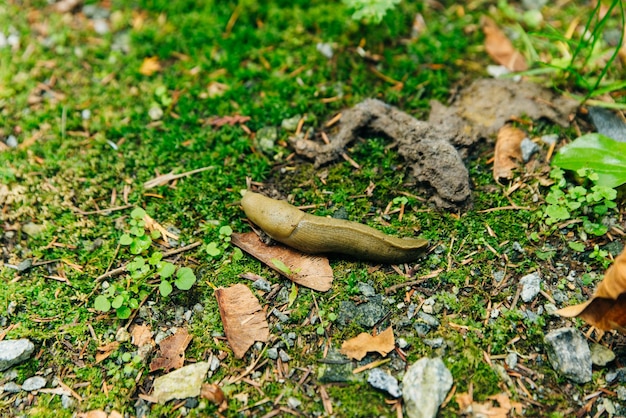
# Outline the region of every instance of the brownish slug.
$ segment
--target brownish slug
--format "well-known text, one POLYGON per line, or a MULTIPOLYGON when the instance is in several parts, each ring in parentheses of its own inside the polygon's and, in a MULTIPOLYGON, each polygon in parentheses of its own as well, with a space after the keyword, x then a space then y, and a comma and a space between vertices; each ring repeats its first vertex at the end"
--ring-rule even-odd
POLYGON ((325 253, 337 253, 351 256, 362 260, 387 263, 402 263, 416 260, 426 249, 429 241, 418 238, 400 238, 387 235, 371 227, 358 223, 345 220, 323 217, 307 214, 285 201, 272 199, 258 193, 248 191, 244 194, 241 204, 248 218, 259 227, 273 239, 303 252, 312 254, 325 253))

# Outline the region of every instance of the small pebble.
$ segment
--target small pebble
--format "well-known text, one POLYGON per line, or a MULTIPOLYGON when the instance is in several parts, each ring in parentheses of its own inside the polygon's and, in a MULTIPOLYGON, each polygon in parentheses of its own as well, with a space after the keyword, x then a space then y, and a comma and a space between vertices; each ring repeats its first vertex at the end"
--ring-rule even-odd
POLYGON ((614 360, 616 356, 614 352, 608 348, 602 345, 598 344, 593 344, 590 346, 591 356, 591 360, 594 365, 599 366, 604 366, 614 360))
POLYGON ((280 322, 288 322, 289 320, 289 316, 286 315, 275 308, 272 310, 272 314, 278 318, 280 322))
POLYGON ((22 385, 22 390, 30 392, 31 391, 35 391, 44 387, 45 387, 46 383, 47 383, 46 379, 40 376, 35 376, 30 378, 26 379, 22 385))
POLYGON ((369 372, 368 377, 368 383, 372 386, 377 389, 382 390, 388 393, 392 396, 397 398, 403 395, 399 387, 397 379, 379 368, 374 368, 369 372))
POLYGON ((131 337, 130 333, 129 333, 125 327, 122 327, 117 330, 116 335, 116 341, 119 342, 123 342, 130 341, 131 337))
POLYGON ((89 109, 85 109, 81 111, 81 118, 84 120, 89 120, 91 117, 91 110, 89 109))
POLYGON ((278 351, 280 352, 278 353, 281 360, 281 361, 285 362, 289 362, 291 359, 289 355, 283 350, 282 349, 278 351))
POLYGON ((5 142, 7 146, 11 148, 15 148, 18 146, 18 142, 16 137, 12 135, 10 135, 6 138, 5 142))
POLYGON ((162 118, 164 113, 162 109, 158 105, 154 105, 149 109, 148 113, 150 118, 154 121, 158 120, 162 118))
POLYGON ((540 291, 541 280, 540 276, 538 272, 534 272, 525 276, 520 279, 520 284, 522 285, 522 289, 520 295, 522 300, 527 303, 531 302, 538 295, 540 291))
POLYGON ((403 338, 398 338, 396 341, 397 346, 401 349, 404 349, 409 346, 409 343, 403 338))
POLYGON ((5 383, 3 387, 3 391, 9 393, 17 393, 21 391, 22 390, 21 386, 17 384, 14 382, 7 382, 9 383, 5 383))
POLYGON ((276 360, 278 357, 278 349, 276 348, 269 348, 267 351, 267 356, 272 360, 276 360))
POLYGON ((287 400, 287 404, 289 408, 293 409, 297 409, 302 403, 299 399, 292 397, 288 397, 287 400))
POLYGON ((317 51, 327 58, 330 59, 332 58, 334 54, 333 49, 331 44, 327 43, 317 43, 316 46, 317 51))
POLYGON ((271 283, 266 280, 263 278, 259 278, 253 282, 252 286, 257 289, 262 291, 269 292, 271 291, 271 283))
POLYGON ((551 145, 557 142, 559 138, 560 137, 556 134, 550 134, 548 135, 544 135, 540 137, 540 138, 544 144, 549 145, 551 145))
POLYGON ((423 343, 428 346, 435 349, 440 347, 444 345, 444 341, 442 337, 436 337, 438 338, 424 339, 423 338, 423 343))
POLYGON ((513 369, 517 366, 518 358, 517 354, 512 352, 506 356, 505 362, 507 365, 509 369, 513 369))
POLYGON ((76 404, 76 400, 72 397, 65 394, 61 396, 61 403, 63 408, 66 409, 72 409, 74 408, 76 404))

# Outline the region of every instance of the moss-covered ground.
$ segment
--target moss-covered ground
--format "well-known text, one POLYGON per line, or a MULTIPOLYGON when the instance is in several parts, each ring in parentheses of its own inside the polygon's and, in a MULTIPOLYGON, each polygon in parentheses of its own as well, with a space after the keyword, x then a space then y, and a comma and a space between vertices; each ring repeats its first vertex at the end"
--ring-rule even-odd
MULTIPOLYGON (((427 204, 427 196, 417 196, 405 162, 383 137, 356 142, 349 151, 360 170, 341 160, 319 169, 293 155, 281 122, 292 117, 304 117, 304 129, 318 129, 338 112, 367 98, 376 97, 423 120, 429 113, 429 100, 447 101, 455 90, 486 74, 487 57, 480 28, 480 16, 488 12, 501 26, 528 33, 564 34, 575 17, 591 13, 591 6, 566 1, 562 7, 544 6, 544 22, 533 28, 523 18, 519 2, 402 2, 377 25, 355 22, 342 2, 306 1, 239 2, 180 0, 91 1, 74 12, 61 13, 46 1, 7 1, 0 3, 0 34, 19 41, 0 48, 0 139, 16 138, 18 147, 0 147, 0 332, 5 339, 29 338, 37 345, 34 357, 17 367, 17 384, 37 373, 60 380, 83 398, 71 408, 62 408, 60 396, 44 392, 33 396, 0 393, 0 416, 70 417, 77 412, 99 409, 133 415, 140 394, 148 394, 153 377, 146 362, 132 362, 122 355, 137 349, 128 341, 102 362, 96 362, 97 348, 111 342, 126 320, 94 310, 94 298, 102 292, 100 275, 132 259, 127 248, 118 246, 133 207, 140 207, 163 226, 176 228, 183 244, 200 241, 202 245, 176 256, 176 265, 192 267, 198 280, 190 291, 176 290, 166 299, 153 290, 146 302, 154 316, 149 323, 155 331, 171 329, 177 314, 202 304, 189 326, 193 339, 185 357, 200 361, 218 355, 222 364, 210 380, 216 382, 243 373, 259 350, 237 361, 225 340, 213 288, 241 282, 240 273, 251 271, 292 289, 284 280, 249 256, 233 257, 232 246, 215 258, 207 254, 206 244, 223 242, 218 227, 228 225, 237 232, 250 230, 237 203, 249 180, 291 196, 297 205, 318 205, 317 214, 327 215, 342 207, 349 217, 404 236, 417 233, 431 241, 432 251, 407 275, 386 265, 373 271, 368 263, 331 258, 335 279, 332 290, 323 294, 301 288, 290 310, 290 322, 282 324, 283 331, 298 334, 285 377, 270 360, 247 379, 223 386, 229 402, 224 416, 265 416, 295 397, 304 417, 326 413, 319 388, 323 386, 338 417, 396 416, 396 404, 365 383, 324 384, 315 379, 324 348, 371 329, 329 323, 322 337, 306 320, 317 305, 326 312, 337 312, 341 302, 355 298, 357 282, 370 281, 380 294, 390 286, 441 271, 412 289, 403 287, 392 294, 391 319, 406 315, 406 305, 434 296, 441 325, 428 338, 444 337, 444 348, 427 347, 409 324, 394 331, 410 344, 405 352, 408 365, 424 356, 441 356, 454 377, 455 393, 471 391, 478 402, 503 391, 522 405, 527 416, 573 416, 590 403, 589 414, 597 413, 604 397, 617 404, 615 389, 604 382, 602 369, 595 369, 593 382, 580 386, 558 376, 548 364, 542 338, 549 330, 572 323, 540 311, 536 319, 524 314, 550 301, 551 290, 566 286, 567 295, 583 297, 564 280, 569 268, 600 278, 605 268, 600 260, 587 257, 595 244, 604 249, 612 237, 589 238, 581 255, 567 246, 569 229, 558 230, 550 237, 538 216, 546 189, 531 176, 516 178, 525 185, 511 193, 491 177, 492 138, 471 151, 466 161, 473 185, 472 205, 459 211, 440 211, 427 204), (532 271, 542 272, 544 292, 533 304, 519 301, 518 278, 532 271), (493 366, 515 351, 525 371, 511 374, 513 385, 509 387, 493 366), (277 127, 278 139, 269 156, 255 143, 253 134, 266 127, 277 127), (161 174, 185 172, 204 167, 213 168, 147 190, 143 184, 161 174), (380 214, 398 196, 408 197, 404 216, 380 214), (214 117, 248 115, 245 125, 212 125, 214 117), (422 13, 427 27, 417 39, 410 36, 415 13, 422 13), (332 45, 332 59, 319 53, 316 44, 332 45), (36 265, 21 271, 13 267, 28 259, 36 265), (371 197, 364 194, 371 182, 377 186, 371 197), (532 232, 540 232, 538 242, 530 239, 532 232)), ((560 50, 532 37, 513 41, 525 52, 532 51, 546 61, 560 50)), ((531 126, 532 137, 555 133, 567 141, 578 134, 541 121, 531 126)), ((180 402, 151 406, 149 416, 179 416, 180 402)), ((184 409, 191 416, 214 416, 218 407, 204 400, 199 407, 184 409)), ((618 366, 624 357, 623 339, 609 335, 602 341, 616 351, 618 366)), ((441 407, 440 416, 459 416, 454 395, 441 407)), ((133 288, 123 275, 104 280, 109 285, 133 288)), ((619 205, 614 218, 624 227, 619 205)), ((575 88, 561 81, 558 88, 575 88)))

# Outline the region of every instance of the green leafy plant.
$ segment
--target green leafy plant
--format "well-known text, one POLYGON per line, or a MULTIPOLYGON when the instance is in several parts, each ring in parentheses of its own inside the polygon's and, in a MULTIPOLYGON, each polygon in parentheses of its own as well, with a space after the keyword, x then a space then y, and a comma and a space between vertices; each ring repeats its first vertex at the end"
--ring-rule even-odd
POLYGON ((128 248, 128 252, 135 256, 126 265, 127 274, 123 283, 111 283, 104 289, 103 293, 95 298, 94 307, 98 311, 107 312, 114 308, 118 318, 123 319, 129 318, 133 310, 138 308, 141 301, 151 293, 154 283, 153 279, 157 279, 159 291, 162 297, 167 297, 172 293, 174 286, 181 290, 189 290, 196 281, 195 275, 189 267, 179 267, 163 259, 163 253, 157 250, 150 252, 152 241, 161 234, 157 231, 149 232, 146 228, 145 220, 146 212, 140 208, 136 208, 130 213, 129 232, 122 235, 119 240, 119 244, 128 248))
POLYGON ((386 13, 400 3, 400 0, 343 0, 343 3, 353 10, 352 19, 360 22, 361 20, 367 24, 372 23, 376 24, 381 22, 386 13))
POLYGON ((597 184, 598 176, 594 171, 587 168, 583 168, 575 171, 582 181, 582 185, 573 185, 566 180, 563 170, 555 166, 549 175, 556 182, 551 187, 545 199, 547 206, 542 210, 541 215, 546 225, 551 226, 572 219, 582 219, 582 226, 585 233, 600 236, 605 234, 609 229, 601 223, 601 218, 617 206, 615 201, 617 193, 615 189, 597 184))
POLYGON ((583 169, 589 169, 593 170, 596 185, 611 188, 615 188, 626 183, 626 143, 619 142, 597 133, 591 133, 580 137, 560 149, 553 159, 552 164, 558 167, 569 170, 577 171, 583 169))
POLYGON ((223 254, 224 250, 227 249, 230 244, 233 231, 231 227, 226 225, 219 228, 219 240, 210 242, 205 246, 205 250, 210 257, 216 258, 223 254))
MULTIPOLYGON (((619 75, 615 81, 607 81, 607 75, 612 63, 617 57, 623 41, 621 37, 615 47, 608 47, 603 37, 607 23, 614 19, 614 9, 621 20, 621 26, 624 27, 625 17, 624 6, 622 0, 612 0, 605 10, 601 10, 602 2, 597 2, 589 17, 581 34, 576 38, 567 36, 558 30, 549 26, 539 33, 534 34, 536 42, 527 37, 527 44, 531 49, 531 53, 536 59, 540 56, 534 49, 534 44, 539 44, 542 38, 548 41, 543 45, 553 53, 559 55, 540 63, 540 67, 524 72, 525 75, 550 74, 550 82, 559 87, 573 87, 578 90, 587 91, 585 95, 577 98, 583 103, 594 97, 623 89, 626 85, 625 81, 619 75)), ((608 106, 622 108, 624 104, 593 101, 594 105, 608 106)))
POLYGON ((594 247, 593 251, 589 254, 589 258, 594 260, 601 264, 604 269, 607 269, 609 265, 613 262, 609 259, 608 255, 609 255, 608 251, 600 249, 597 243, 594 247))
POLYGON ((319 318, 319 324, 316 328, 316 333, 319 335, 324 335, 325 329, 329 326, 331 322, 333 322, 337 319, 337 315, 333 312, 327 312, 323 310, 318 310, 319 318))

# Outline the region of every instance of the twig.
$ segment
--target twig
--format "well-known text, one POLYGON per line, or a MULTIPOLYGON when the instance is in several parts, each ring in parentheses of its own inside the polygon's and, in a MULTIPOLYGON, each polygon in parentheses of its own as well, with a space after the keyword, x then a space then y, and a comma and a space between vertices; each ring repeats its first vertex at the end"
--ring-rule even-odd
POLYGON ((205 171, 210 170, 216 168, 213 166, 204 167, 186 172, 177 174, 170 173, 158 176, 156 178, 149 180, 144 183, 144 188, 149 189, 157 186, 164 185, 170 182, 170 181, 185 177, 194 174, 205 171))
POLYGON ((75 212, 76 212, 81 215, 87 215, 96 214, 107 213, 115 211, 127 209, 133 207, 133 205, 123 205, 125 206, 120 206, 92 211, 84 211, 78 208, 74 208, 75 212))
POLYGON ((492 208, 478 211, 478 213, 487 213, 502 210, 531 210, 532 208, 524 206, 508 205, 510 206, 505 206, 492 208))
POLYGON ((410 286, 418 285, 422 283, 431 278, 433 278, 443 271, 443 269, 438 269, 427 275, 415 280, 405 282, 391 286, 385 290, 385 294, 390 294, 403 287, 410 286))

